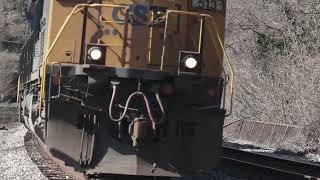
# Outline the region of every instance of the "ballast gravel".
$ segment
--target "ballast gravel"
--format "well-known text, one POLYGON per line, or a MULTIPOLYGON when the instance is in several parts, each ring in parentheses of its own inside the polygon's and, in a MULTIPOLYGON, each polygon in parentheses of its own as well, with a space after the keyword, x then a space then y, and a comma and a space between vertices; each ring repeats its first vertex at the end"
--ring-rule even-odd
POLYGON ((8 124, 0 124, 0 126, 4 126, 8 130, 0 130, 0 180, 9 180, 13 179, 24 180, 42 180, 47 179, 33 162, 29 156, 24 146, 24 137, 26 134, 27 130, 22 124, 18 123, 12 123, 8 124))
MULTIPOLYGON (((29 156, 25 148, 24 141, 24 137, 27 133, 27 129, 22 124, 18 123, 2 124, 0 122, 0 127, 6 127, 0 130, 0 180, 45 180, 47 179, 33 162, 29 156)), ((184 180, 210 180, 214 179, 219 180, 246 180, 232 177, 225 172, 217 170, 219 171, 213 171, 202 176, 196 177, 184 178, 184 180)))

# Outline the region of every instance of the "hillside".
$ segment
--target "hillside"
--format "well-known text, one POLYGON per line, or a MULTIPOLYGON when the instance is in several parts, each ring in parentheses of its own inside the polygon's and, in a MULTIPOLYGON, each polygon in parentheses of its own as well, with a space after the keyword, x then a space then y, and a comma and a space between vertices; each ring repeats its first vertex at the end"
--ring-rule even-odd
POLYGON ((262 121, 303 126, 306 130, 290 145, 300 151, 309 148, 319 148, 320 136, 320 68, 319 60, 320 40, 320 5, 319 1, 313 0, 306 1, 290 0, 250 0, 228 0, 228 6, 227 19, 226 46, 231 59, 235 67, 236 75, 236 85, 235 112, 229 121, 241 120, 241 119, 257 121, 262 121))
POLYGON ((28 27, 25 20, 24 15, 24 8, 25 10, 24 0, 12 0, 8 1, 4 0, 0 0, 0 102, 7 102, 14 101, 16 81, 17 77, 18 67, 18 60, 19 58, 18 54, 19 48, 26 38, 27 37, 28 27))
POLYGON ((26 7, 25 3, 24 5, 25 0, 9 0, 11 1, 4 0, 0 0, 0 40, 2 41, 6 41, 23 42, 26 37, 28 28, 26 25, 26 23, 24 15, 24 11, 26 7))

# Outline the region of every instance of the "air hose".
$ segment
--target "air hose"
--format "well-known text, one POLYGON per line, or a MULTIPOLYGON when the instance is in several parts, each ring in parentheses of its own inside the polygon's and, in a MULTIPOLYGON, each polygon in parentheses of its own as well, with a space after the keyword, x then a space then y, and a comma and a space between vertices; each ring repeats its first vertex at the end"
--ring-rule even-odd
POLYGON ((159 124, 163 122, 165 118, 165 111, 160 97, 158 93, 155 94, 156 98, 162 113, 160 120, 156 120, 153 115, 151 109, 149 101, 146 95, 142 92, 138 91, 131 94, 128 98, 125 105, 124 109, 119 118, 114 118, 112 114, 112 110, 114 101, 117 91, 117 87, 118 83, 112 83, 113 87, 113 91, 109 106, 109 116, 112 121, 118 122, 122 120, 125 116, 126 115, 129 108, 130 103, 133 97, 138 96, 143 97, 144 102, 147 109, 148 115, 153 125, 153 129, 155 129, 155 125, 159 124))

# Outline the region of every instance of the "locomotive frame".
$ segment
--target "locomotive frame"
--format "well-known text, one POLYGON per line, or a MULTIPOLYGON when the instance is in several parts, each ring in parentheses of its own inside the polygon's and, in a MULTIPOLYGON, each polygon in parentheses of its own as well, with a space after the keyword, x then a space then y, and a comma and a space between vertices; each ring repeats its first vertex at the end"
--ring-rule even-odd
MULTIPOLYGON (((224 13, 218 15, 218 19, 202 10, 188 11, 191 1, 174 10, 169 8, 170 1, 155 1, 156 6, 148 6, 148 24, 136 19, 131 11, 136 2, 130 5, 104 3, 94 4, 78 4, 72 1, 60 0, 50 0, 51 10, 43 11, 41 7, 46 7, 42 0, 38 0, 34 15, 33 29, 38 30, 33 33, 23 48, 20 65, 21 73, 18 84, 18 101, 21 121, 44 142, 52 155, 64 161, 67 165, 86 170, 89 173, 103 173, 154 176, 175 176, 179 177, 191 172, 196 172, 213 168, 219 159, 224 117, 232 112, 233 81, 234 77, 232 68, 228 58, 225 59, 231 76, 225 74, 223 57, 227 57, 224 49, 222 36, 224 29, 224 13), (194 50, 184 50, 181 44, 180 51, 172 50, 173 39, 177 36, 177 40, 186 39, 186 30, 181 28, 182 24, 190 21, 200 26, 197 30, 186 24, 197 37, 198 43, 190 43, 194 50), (97 30, 92 25, 94 17, 97 22, 107 24, 114 28, 112 43, 104 43, 110 36, 104 39, 105 33, 95 42, 89 40, 97 30), (64 44, 62 39, 68 39, 76 28, 83 30, 74 33, 81 36, 81 41, 73 44, 74 51, 68 49, 71 43, 64 44), (39 67, 34 67, 35 49, 39 44, 47 47, 42 47, 43 60, 39 67), (112 9, 112 16, 116 12, 122 14, 124 19, 109 20, 101 12, 103 8, 112 9), (58 21, 61 26, 57 29, 53 27, 53 16, 60 16, 54 13, 53 8, 62 13, 62 17, 66 17, 65 21, 58 21), (142 31, 146 33, 141 37, 147 37, 147 41, 141 43, 146 46, 127 42, 139 36, 142 31), (142 59, 133 52, 129 52, 130 59, 128 63, 128 50, 136 46, 138 50, 147 46, 147 50, 141 50, 144 54, 142 59), (44 13, 47 13, 48 30, 46 35, 42 35, 41 27, 44 13), (226 115, 226 90, 229 83, 231 96, 229 111, 226 115), (117 50, 119 57, 112 56, 111 47, 123 47, 117 50), (176 22, 174 33, 170 21, 174 15, 176 22), (140 24, 138 33, 134 35, 134 24, 140 24), (159 32, 163 38, 158 39, 153 42, 159 32), (212 55, 216 59, 212 62, 207 58, 212 55), (214 46, 216 52, 206 52, 214 46), (113 118, 114 111, 121 118, 113 118), (184 19, 184 15, 195 19, 184 19), (82 18, 82 24, 76 23, 82 18), (186 96, 190 102, 184 102, 186 96), (162 45, 159 51, 159 41, 162 45), (137 61, 133 62, 131 55, 137 61), (210 138, 213 143, 207 143, 210 138), (136 97, 142 97, 138 101, 136 97), (158 50, 154 51, 156 45, 158 50)), ((103 26, 95 25, 99 30, 103 26)))

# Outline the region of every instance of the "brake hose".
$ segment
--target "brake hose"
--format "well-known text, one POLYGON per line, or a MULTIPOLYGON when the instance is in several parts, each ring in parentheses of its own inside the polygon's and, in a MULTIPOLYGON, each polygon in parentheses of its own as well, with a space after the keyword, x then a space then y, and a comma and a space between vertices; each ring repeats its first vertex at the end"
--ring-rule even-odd
POLYGON ((156 93, 156 98, 161 110, 162 114, 162 115, 159 121, 156 121, 152 114, 152 113, 149 101, 147 97, 144 93, 139 91, 137 92, 132 93, 128 98, 125 105, 124 110, 122 113, 122 115, 117 119, 113 117, 112 113, 112 109, 113 105, 117 90, 117 87, 114 83, 113 87, 113 91, 109 106, 109 116, 112 121, 118 122, 122 120, 125 116, 127 113, 131 101, 134 96, 142 96, 144 100, 148 113, 148 115, 153 124, 153 128, 155 129, 155 125, 160 123, 164 120, 165 116, 165 111, 159 95, 160 94, 156 93))

